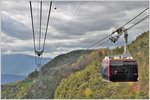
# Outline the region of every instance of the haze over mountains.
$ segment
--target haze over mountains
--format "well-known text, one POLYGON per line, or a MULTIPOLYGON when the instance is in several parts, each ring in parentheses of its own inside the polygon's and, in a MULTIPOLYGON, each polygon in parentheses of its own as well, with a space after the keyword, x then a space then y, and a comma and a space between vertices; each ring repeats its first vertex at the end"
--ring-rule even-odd
MULTIPOLYGON (((34 56, 25 55, 21 54, 9 54, 11 55, 2 54, 1 57, 1 68, 2 80, 1 82, 2 84, 5 83, 13 82, 17 80, 21 80, 25 78, 28 74, 36 69, 35 59, 34 56)), ((43 60, 43 64, 45 64, 52 59, 48 58, 44 58, 43 60)))

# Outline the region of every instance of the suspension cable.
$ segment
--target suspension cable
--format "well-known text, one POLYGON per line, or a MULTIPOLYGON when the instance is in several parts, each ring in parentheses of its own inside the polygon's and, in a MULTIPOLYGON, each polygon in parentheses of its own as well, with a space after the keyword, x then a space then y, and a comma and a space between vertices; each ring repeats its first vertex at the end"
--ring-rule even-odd
POLYGON ((52 5, 52 1, 51 0, 50 4, 48 16, 46 28, 44 40, 43 45, 43 50, 41 51, 44 51, 45 46, 45 42, 47 34, 48 27, 50 16, 51 9, 52 5))
POLYGON ((31 18, 32 24, 32 30, 33 36, 34 48, 34 52, 36 49, 35 42, 35 38, 34 27, 33 14, 32 9, 32 5, 31 1, 29 1, 30 5, 31 18))
POLYGON ((146 16, 139 21, 134 24, 126 29, 127 30, 128 30, 140 23, 150 17, 149 16, 148 14, 147 16, 146 16))
MULTIPOLYGON (((128 24, 132 21, 143 13, 147 10, 149 9, 149 7, 147 8, 137 15, 126 23, 121 27, 123 27, 128 24)), ((105 37, 99 41, 90 46, 89 48, 91 48, 95 46, 107 38, 113 34, 111 34, 105 37)), ((145 18, 136 23, 137 24, 146 19, 147 18, 149 17, 147 15, 145 18)), ((135 26, 135 25, 134 24, 134 26, 135 26)), ((132 27, 133 27, 133 26, 132 25, 132 27)))
POLYGON ((66 31, 67 30, 71 27, 71 23, 72 23, 74 19, 77 14, 77 13, 79 10, 81 6, 81 0, 74 14, 70 20, 69 21, 66 27, 66 31))
POLYGON ((71 19, 68 25, 69 27, 72 22, 74 18, 77 14, 77 13, 81 6, 81 0, 80 2, 77 9, 75 13, 71 19))
POLYGON ((40 51, 41 39, 41 29, 42 17, 42 0, 40 3, 40 23, 39 36, 39 51, 40 51))
MULTIPOLYGON (((64 67, 73 63, 77 61, 79 59, 77 58, 74 59, 70 62, 62 66, 64 67)), ((100 46, 110 41, 108 40, 106 41, 105 41, 99 44, 98 46, 100 46)))
POLYGON ((92 48, 103 41, 104 40, 110 36, 112 35, 110 34, 108 35, 102 39, 91 45, 89 48, 90 50, 92 48))
POLYGON ((126 23, 121 27, 123 27, 128 24, 132 21, 143 13, 147 10, 149 9, 149 7, 147 8, 137 15, 126 23))
POLYGON ((110 41, 111 40, 107 40, 97 45, 98 46, 100 46, 110 41))

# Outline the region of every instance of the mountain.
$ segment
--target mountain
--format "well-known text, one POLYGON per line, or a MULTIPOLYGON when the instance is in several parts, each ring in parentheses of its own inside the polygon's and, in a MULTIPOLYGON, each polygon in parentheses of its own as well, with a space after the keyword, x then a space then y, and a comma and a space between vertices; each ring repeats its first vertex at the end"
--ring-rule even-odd
POLYGON ((1 75, 1 84, 11 83, 14 82, 24 80, 26 76, 21 75, 17 75, 7 74, 3 74, 5 75, 1 75))
POLYGON ((114 82, 107 83, 109 82, 103 82, 102 79, 99 67, 100 67, 101 62, 104 57, 105 56, 109 54, 119 54, 123 51, 123 47, 119 47, 112 50, 109 50, 104 48, 97 50, 78 50, 70 52, 69 53, 60 55, 56 57, 50 61, 42 67, 42 76, 41 73, 40 75, 38 70, 31 72, 25 80, 17 82, 18 83, 13 83, 2 85, 1 86, 1 97, 4 99, 48 99, 52 98, 65 99, 77 98, 80 99, 85 98, 89 99, 90 98, 94 99, 99 98, 99 99, 104 98, 115 98, 113 99, 122 98, 126 99, 131 98, 148 98, 148 87, 149 89, 148 81, 149 83, 148 61, 149 57, 148 56, 148 51, 149 47, 148 43, 149 37, 148 39, 149 32, 145 32, 129 45, 129 49, 134 58, 136 59, 139 65, 139 81, 134 83, 135 82, 120 82, 112 83, 114 82), (38 76, 41 75, 41 77, 38 76))
MULTIPOLYGON (((56 57, 50 61, 42 67, 42 78, 44 86, 44 87, 40 85, 39 72, 36 70, 30 73, 26 79, 18 83, 14 83, 2 85, 2 98, 32 98, 36 99, 42 98, 46 99, 47 98, 53 98, 55 90, 63 78, 65 78, 73 72, 78 71, 82 69, 84 69, 85 68, 80 66, 76 67, 74 65, 66 64, 69 62, 75 59, 83 59, 82 56, 89 54, 95 50, 76 50, 78 51, 73 51, 66 54, 63 54, 56 57), (44 90, 46 92, 43 94, 44 90), (15 88, 15 93, 14 91, 15 88), (12 93, 13 91, 13 95, 12 93)), ((89 63, 88 61, 87 63, 89 63)))
MULTIPOLYGON (((13 54, 5 55, 7 54, 2 54, 1 57, 1 74, 7 74, 20 75, 27 76, 28 74, 36 69, 35 60, 34 56, 25 55, 21 54, 13 54)), ((43 61, 44 65, 46 63, 50 60, 52 59, 49 58, 44 58, 43 61)))

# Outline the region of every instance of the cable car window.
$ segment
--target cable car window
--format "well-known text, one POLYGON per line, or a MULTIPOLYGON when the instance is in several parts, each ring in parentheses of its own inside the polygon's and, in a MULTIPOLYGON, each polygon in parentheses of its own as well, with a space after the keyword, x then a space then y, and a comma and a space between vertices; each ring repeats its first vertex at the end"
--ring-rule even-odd
POLYGON ((128 70, 129 68, 129 73, 137 73, 137 66, 135 65, 131 65, 133 66, 127 66, 128 70))
POLYGON ((107 61, 103 61, 102 64, 102 72, 103 74, 107 74, 107 61))
POLYGON ((134 61, 125 61, 124 64, 126 72, 127 73, 137 73, 137 63, 134 61))
POLYGON ((117 61, 113 60, 111 62, 111 66, 122 66, 123 65, 123 61, 119 61, 115 60, 117 61))
POLYGON ((108 61, 103 61, 102 64, 102 77, 106 79, 108 79, 108 69, 107 71, 108 67, 108 61))

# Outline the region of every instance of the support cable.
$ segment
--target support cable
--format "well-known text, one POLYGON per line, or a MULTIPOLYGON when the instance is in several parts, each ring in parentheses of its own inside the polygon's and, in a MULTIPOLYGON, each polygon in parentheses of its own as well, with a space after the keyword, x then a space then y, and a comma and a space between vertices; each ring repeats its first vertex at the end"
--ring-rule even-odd
POLYGON ((139 21, 134 24, 126 29, 127 30, 128 30, 140 23, 150 17, 149 16, 148 14, 147 16, 146 16, 139 21))
POLYGON ((108 35, 102 39, 91 45, 89 48, 90 50, 92 48, 103 41, 104 40, 108 38, 108 37, 112 35, 113 34, 110 34, 108 35))
POLYGON ((77 14, 77 13, 79 10, 81 6, 81 2, 80 2, 77 9, 75 13, 71 19, 68 25, 69 27, 72 22, 74 18, 77 14))
POLYGON ((31 18, 32 24, 32 30, 33 36, 34 48, 34 52, 36 49, 35 42, 35 38, 34 27, 33 14, 32 9, 32 5, 31 1, 29 1, 30 5, 31 18))
POLYGON ((149 7, 147 8, 137 15, 126 23, 121 27, 123 27, 128 24, 132 21, 143 13, 147 10, 149 9, 149 7))
POLYGON ((45 42, 47 34, 48 27, 50 16, 51 9, 52 5, 52 1, 51 0, 50 4, 48 16, 46 28, 44 40, 43 45, 43 50, 42 50, 44 53, 45 46, 45 42))
POLYGON ((40 3, 40 23, 39 36, 39 51, 40 51, 41 39, 41 29, 42 17, 42 0, 40 3))

